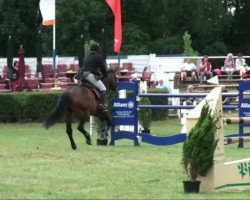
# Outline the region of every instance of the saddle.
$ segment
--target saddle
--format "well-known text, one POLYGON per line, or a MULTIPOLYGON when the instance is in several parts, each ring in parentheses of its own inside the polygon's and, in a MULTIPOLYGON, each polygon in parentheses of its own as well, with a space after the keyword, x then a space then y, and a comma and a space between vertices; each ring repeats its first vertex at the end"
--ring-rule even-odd
POLYGON ((81 86, 87 87, 87 88, 91 89, 99 100, 100 100, 101 96, 101 92, 98 88, 91 84, 88 80, 82 79, 81 82, 81 86))

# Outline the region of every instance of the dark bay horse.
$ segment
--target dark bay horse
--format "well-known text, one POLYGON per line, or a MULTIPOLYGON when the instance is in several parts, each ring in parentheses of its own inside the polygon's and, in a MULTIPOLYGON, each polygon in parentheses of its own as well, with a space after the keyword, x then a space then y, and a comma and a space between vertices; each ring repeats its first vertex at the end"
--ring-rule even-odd
MULTIPOLYGON (((106 127, 105 133, 107 134, 109 127, 110 129, 111 122, 110 117, 108 112, 101 112, 98 107, 99 103, 99 100, 92 90, 88 87, 81 85, 77 85, 79 86, 74 86, 68 89, 64 92, 61 95, 55 108, 54 109, 45 121, 44 125, 46 129, 58 122, 64 115, 66 123, 66 131, 68 135, 72 149, 74 150, 77 148, 73 138, 72 125, 72 114, 75 113, 79 119, 78 129, 85 137, 87 144, 91 145, 91 141, 89 133, 84 129, 84 123, 90 119, 90 115, 95 116, 106 122, 106 127)), ((116 91, 117 81, 116 72, 110 69, 107 73, 107 77, 103 81, 108 91, 109 90, 116 91)))

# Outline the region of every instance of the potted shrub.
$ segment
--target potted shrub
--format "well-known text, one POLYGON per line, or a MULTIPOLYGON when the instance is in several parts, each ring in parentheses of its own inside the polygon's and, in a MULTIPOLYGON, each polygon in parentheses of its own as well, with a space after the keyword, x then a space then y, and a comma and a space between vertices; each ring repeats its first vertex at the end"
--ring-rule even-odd
MULTIPOLYGON (((144 130, 141 130, 142 133, 146 133, 150 134, 150 129, 152 118, 151 119, 152 114, 152 110, 150 109, 140 109, 138 112, 138 116, 139 122, 141 125, 143 129, 144 130)), ((141 98, 140 102, 139 100, 139 105, 151 105, 151 103, 149 99, 144 97, 145 98, 141 98)))
POLYGON ((191 192, 199 192, 199 187, 200 183, 197 179, 198 176, 205 176, 214 163, 214 158, 213 160, 214 153, 217 143, 215 139, 215 135, 217 127, 216 128, 217 120, 211 115, 211 111, 207 103, 203 107, 200 116, 196 125, 192 128, 188 134, 187 140, 184 142, 182 152, 182 165, 189 179, 188 181, 183 181, 184 187, 184 192, 188 193, 191 192))

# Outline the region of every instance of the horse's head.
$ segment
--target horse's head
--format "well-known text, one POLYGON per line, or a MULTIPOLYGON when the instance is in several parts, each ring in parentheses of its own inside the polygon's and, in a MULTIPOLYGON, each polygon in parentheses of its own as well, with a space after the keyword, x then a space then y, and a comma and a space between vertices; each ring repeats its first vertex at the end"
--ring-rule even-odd
POLYGON ((104 81, 105 85, 106 86, 108 90, 116 91, 117 89, 118 77, 117 79, 116 71, 112 69, 109 69, 107 72, 107 76, 104 81))

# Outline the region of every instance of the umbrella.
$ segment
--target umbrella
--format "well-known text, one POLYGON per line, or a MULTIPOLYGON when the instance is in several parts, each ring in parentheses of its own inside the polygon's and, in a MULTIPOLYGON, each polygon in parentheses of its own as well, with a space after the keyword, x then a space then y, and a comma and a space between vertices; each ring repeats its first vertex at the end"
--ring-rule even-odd
POLYGON ((24 50, 22 45, 20 45, 19 54, 19 61, 18 70, 19 76, 20 78, 24 78, 25 74, 25 62, 24 60, 25 50, 24 50))
POLYGON ((79 63, 79 67, 82 68, 83 66, 83 62, 85 54, 85 50, 84 45, 85 41, 84 43, 84 39, 83 35, 81 35, 80 40, 79 51, 79 55, 78 59, 79 63))
POLYGON ((8 73, 8 77, 11 81, 13 78, 13 73, 12 69, 13 65, 13 45, 11 36, 10 35, 8 40, 7 47, 7 59, 8 73))
POLYGON ((36 49, 37 63, 37 73, 41 72, 42 74, 42 41, 41 34, 41 30, 38 30, 36 45, 36 49))
POLYGON ((20 45, 19 54, 19 59, 18 72, 19 76, 18 85, 16 89, 18 91, 22 91, 24 81, 25 71, 25 64, 24 59, 25 51, 22 46, 23 45, 20 45))

